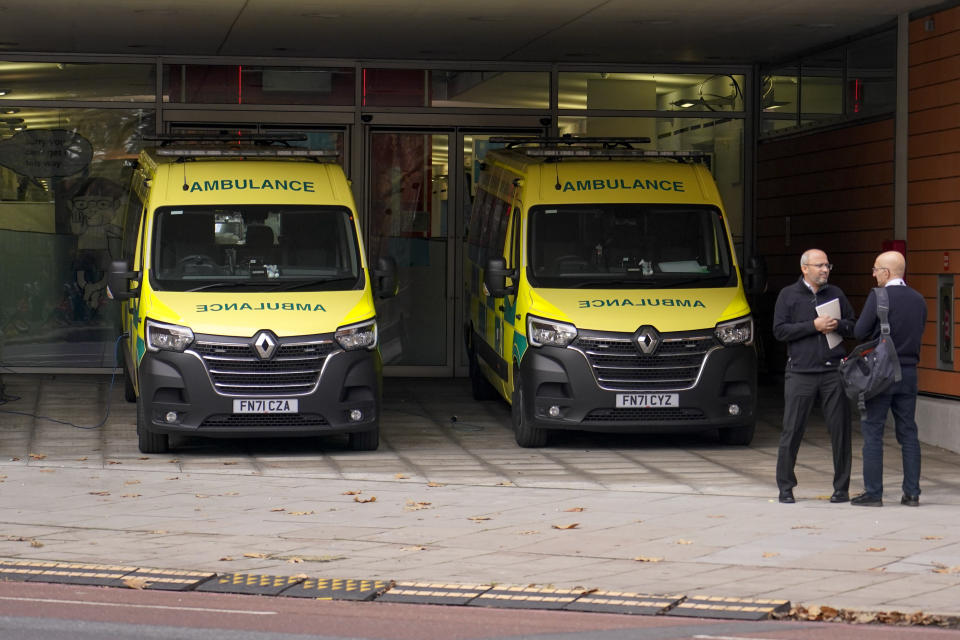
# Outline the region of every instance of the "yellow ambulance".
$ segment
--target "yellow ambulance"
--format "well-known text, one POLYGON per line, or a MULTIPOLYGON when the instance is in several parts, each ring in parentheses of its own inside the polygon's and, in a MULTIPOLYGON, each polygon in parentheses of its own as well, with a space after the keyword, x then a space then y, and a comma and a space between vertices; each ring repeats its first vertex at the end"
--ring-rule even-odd
POLYGON ((550 431, 565 429, 612 432, 669 432, 718 430, 722 443, 749 445, 755 428, 757 359, 753 323, 719 193, 701 153, 640 150, 635 146, 648 138, 492 138, 505 147, 486 154, 468 227, 464 276, 465 332, 474 397, 481 399, 504 398, 511 403, 515 441, 522 447, 545 446, 550 431))
POLYGON ((122 300, 123 354, 127 399, 137 403, 137 440, 142 453, 166 453, 172 435, 223 437, 273 437, 347 433, 353 450, 372 450, 378 448, 381 399, 381 364, 373 296, 395 294, 395 266, 386 258, 372 276, 366 264, 356 208, 348 182, 339 164, 329 161, 335 153, 290 147, 291 137, 246 136, 243 140, 206 136, 169 138, 140 154, 132 179, 123 240, 123 260, 112 263, 108 281, 111 297, 122 300))

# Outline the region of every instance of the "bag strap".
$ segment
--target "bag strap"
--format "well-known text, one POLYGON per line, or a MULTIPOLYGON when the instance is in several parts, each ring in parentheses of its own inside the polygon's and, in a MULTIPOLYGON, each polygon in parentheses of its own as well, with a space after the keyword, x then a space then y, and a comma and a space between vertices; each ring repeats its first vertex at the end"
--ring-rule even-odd
MULTIPOLYGON (((890 334, 890 326, 888 321, 889 301, 888 293, 885 287, 877 287, 874 289, 877 299, 877 315, 881 325, 881 334, 880 339, 889 341, 891 345, 894 345, 894 354, 896 357, 895 347, 890 334)), ((893 362, 894 366, 894 378, 895 382, 901 381, 902 375, 899 358, 895 357, 893 362)))

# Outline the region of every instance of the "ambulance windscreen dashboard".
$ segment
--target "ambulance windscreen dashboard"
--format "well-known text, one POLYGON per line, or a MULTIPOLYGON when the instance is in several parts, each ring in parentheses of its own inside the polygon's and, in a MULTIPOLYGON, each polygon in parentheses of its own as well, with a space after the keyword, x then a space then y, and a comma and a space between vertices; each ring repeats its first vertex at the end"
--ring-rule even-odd
POLYGON ((152 284, 156 290, 186 291, 214 289, 222 291, 283 290, 348 290, 363 287, 364 279, 360 266, 359 249, 352 214, 347 208, 333 206, 239 205, 211 207, 169 207, 159 209, 154 217, 150 275, 152 284))
POLYGON ((726 234, 719 211, 711 207, 645 205, 630 204, 536 206, 531 210, 529 234, 529 277, 535 286, 550 288, 620 288, 723 287, 736 285, 736 278, 726 234))

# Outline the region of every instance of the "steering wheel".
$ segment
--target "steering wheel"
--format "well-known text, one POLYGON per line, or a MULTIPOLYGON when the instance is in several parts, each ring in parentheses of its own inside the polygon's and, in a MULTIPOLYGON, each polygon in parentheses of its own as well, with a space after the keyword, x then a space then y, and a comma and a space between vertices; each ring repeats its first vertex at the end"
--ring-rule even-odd
POLYGON ((556 257, 553 262, 554 266, 557 270, 575 268, 589 266, 589 261, 579 255, 572 254, 556 257))
POLYGON ((210 256, 203 254, 190 254, 177 261, 177 268, 182 270, 186 267, 202 267, 217 268, 217 263, 210 256))

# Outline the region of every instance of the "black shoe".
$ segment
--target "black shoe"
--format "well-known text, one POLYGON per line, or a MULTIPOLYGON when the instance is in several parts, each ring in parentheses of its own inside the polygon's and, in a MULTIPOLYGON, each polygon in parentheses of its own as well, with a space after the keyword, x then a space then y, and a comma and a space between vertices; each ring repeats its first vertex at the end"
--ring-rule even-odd
POLYGON ((850 503, 855 506, 861 506, 880 507, 883 505, 882 498, 870 496, 869 494, 864 493, 854 497, 850 501, 850 503))
POLYGON ((904 493, 901 499, 901 504, 906 506, 917 507, 919 506, 919 496, 912 496, 904 493))
POLYGON ((793 493, 791 489, 787 489, 789 490, 780 491, 779 496, 779 502, 786 504, 791 504, 795 503, 795 499, 793 493))
POLYGON ((850 499, 848 492, 844 491, 835 491, 831 496, 829 500, 832 503, 841 503, 848 502, 850 499))

